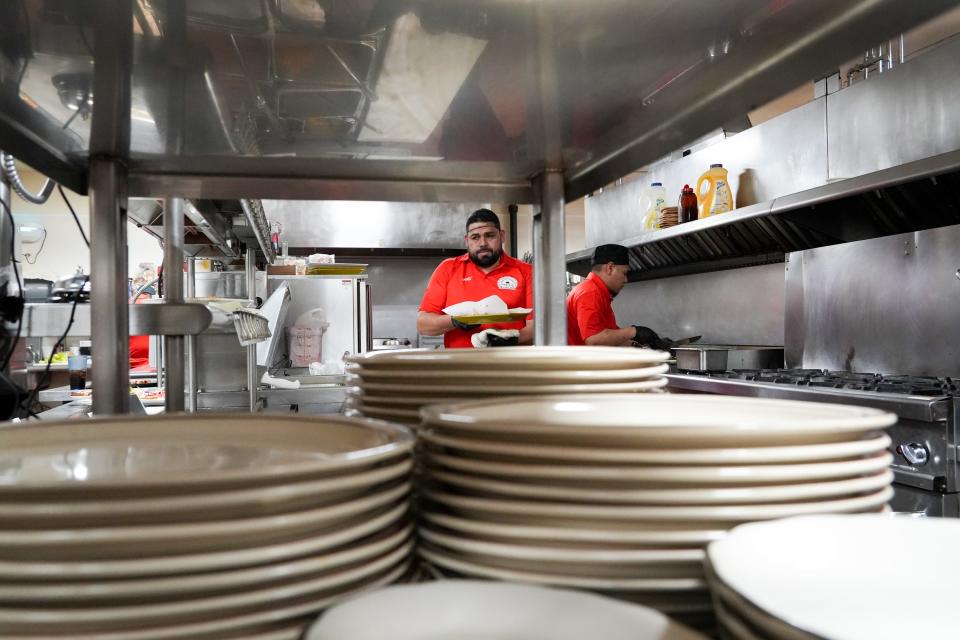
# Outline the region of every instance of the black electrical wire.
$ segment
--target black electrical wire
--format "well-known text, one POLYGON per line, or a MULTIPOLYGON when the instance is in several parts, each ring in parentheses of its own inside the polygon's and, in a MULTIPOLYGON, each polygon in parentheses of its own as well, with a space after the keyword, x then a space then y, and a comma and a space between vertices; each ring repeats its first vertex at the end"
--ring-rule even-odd
POLYGON ((90 247, 90 242, 81 224, 77 215, 65 194, 62 187, 58 183, 57 187, 60 194, 70 212, 85 243, 88 248, 90 247))
POLYGON ((14 339, 9 348, 0 365, 0 371, 6 371, 21 335, 22 328, 24 295, 22 286, 19 275, 15 253, 16 248, 15 235, 16 225, 11 211, 7 203, 0 200, 3 206, 11 227, 10 255, 15 277, 17 282, 19 295, 21 302, 21 311, 18 320, 16 333, 14 339))

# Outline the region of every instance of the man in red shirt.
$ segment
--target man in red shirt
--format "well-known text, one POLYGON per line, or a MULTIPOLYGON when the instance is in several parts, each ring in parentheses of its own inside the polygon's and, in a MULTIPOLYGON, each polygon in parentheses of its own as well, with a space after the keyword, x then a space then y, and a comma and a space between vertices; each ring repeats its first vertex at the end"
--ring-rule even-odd
POLYGON ((519 344, 530 344, 533 334, 532 313, 525 321, 477 325, 466 325, 443 313, 443 309, 457 303, 469 301, 478 301, 496 294, 511 308, 533 308, 533 275, 531 265, 504 254, 502 248, 505 234, 495 213, 487 209, 478 209, 467 220, 465 238, 467 253, 461 256, 444 260, 431 276, 419 309, 417 328, 419 333, 429 336, 443 335, 445 348, 472 348, 471 335, 489 329, 519 329, 519 344))
POLYGON ((664 349, 664 343, 657 334, 649 328, 635 325, 624 328, 618 327, 612 305, 612 300, 628 282, 629 262, 629 253, 626 247, 614 244, 596 246, 591 261, 592 269, 588 277, 574 288, 569 295, 566 301, 568 337, 568 345, 613 346, 632 346, 636 344, 664 349))

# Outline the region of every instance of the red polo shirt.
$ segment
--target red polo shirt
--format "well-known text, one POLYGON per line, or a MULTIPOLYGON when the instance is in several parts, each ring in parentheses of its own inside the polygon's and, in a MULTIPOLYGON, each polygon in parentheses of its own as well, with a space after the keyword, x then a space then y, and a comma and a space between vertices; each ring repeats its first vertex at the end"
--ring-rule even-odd
MULTIPOLYGON (((499 265, 488 273, 484 273, 469 258, 468 254, 445 260, 439 265, 431 277, 422 300, 419 311, 442 314, 444 308, 460 302, 481 300, 492 295, 497 295, 506 302, 508 308, 533 308, 533 277, 531 265, 503 253, 499 265)), ((444 345, 448 348, 472 348, 471 335, 487 328, 510 329, 522 329, 525 322, 485 324, 473 331, 466 331, 456 328, 444 334, 444 345)), ((534 317, 532 312, 527 319, 534 317)))
POLYGON ((612 296, 604 283, 596 274, 591 272, 588 277, 574 288, 569 295, 566 303, 568 338, 568 345, 586 345, 586 339, 606 329, 618 329, 612 305, 612 296))

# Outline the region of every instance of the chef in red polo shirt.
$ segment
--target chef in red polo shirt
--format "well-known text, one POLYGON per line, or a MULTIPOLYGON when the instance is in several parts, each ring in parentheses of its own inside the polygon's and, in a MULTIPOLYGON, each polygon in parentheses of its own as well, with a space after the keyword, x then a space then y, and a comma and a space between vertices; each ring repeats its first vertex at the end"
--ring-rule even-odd
POLYGON ((443 313, 443 309, 461 302, 478 301, 496 294, 511 308, 533 308, 533 275, 531 265, 505 254, 502 249, 505 234, 495 213, 487 209, 478 209, 467 218, 465 238, 467 253, 461 256, 444 260, 437 268, 431 277, 420 305, 417 326, 419 333, 429 336, 443 335, 445 348, 472 348, 471 336, 489 329, 519 329, 518 344, 532 343, 533 332, 532 313, 525 321, 478 325, 466 325, 443 313))
POLYGON ((596 246, 591 259, 591 274, 571 291, 566 302, 569 345, 648 346, 657 349, 663 349, 669 347, 652 329, 636 325, 620 328, 617 323, 612 305, 613 299, 628 282, 629 256, 627 247, 614 244, 596 246))

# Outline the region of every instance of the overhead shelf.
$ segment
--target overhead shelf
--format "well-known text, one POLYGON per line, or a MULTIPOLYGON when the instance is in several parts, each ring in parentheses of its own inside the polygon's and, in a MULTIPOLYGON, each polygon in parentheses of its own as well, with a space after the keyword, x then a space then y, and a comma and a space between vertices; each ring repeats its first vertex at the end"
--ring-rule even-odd
MULTIPOLYGON (((539 196, 531 181, 548 167, 563 167, 566 199, 579 198, 805 82, 827 75, 845 60, 955 6, 955 0, 794 0, 743 0, 692 4, 669 0, 602 0, 590 3, 491 3, 486 1, 402 3, 338 2, 326 7, 323 20, 303 21, 290 3, 238 0, 227 3, 185 3, 186 16, 175 19, 177 3, 131 1, 134 10, 128 195, 140 197, 346 199, 364 200, 537 202, 539 196)), ((0 2, 0 20, 9 35, 0 62, 0 147, 79 193, 87 190, 93 77, 93 44, 102 52, 87 3, 0 2)), ((130 24, 116 24, 103 31, 120 39, 130 24)))
MULTIPOLYGON (((946 226, 960 223, 960 150, 848 179, 835 182, 726 213, 629 238, 619 243, 629 247, 633 281, 783 261, 786 253, 830 245, 946 226)), ((588 274, 592 247, 567 255, 568 271, 580 275, 588 274)))

